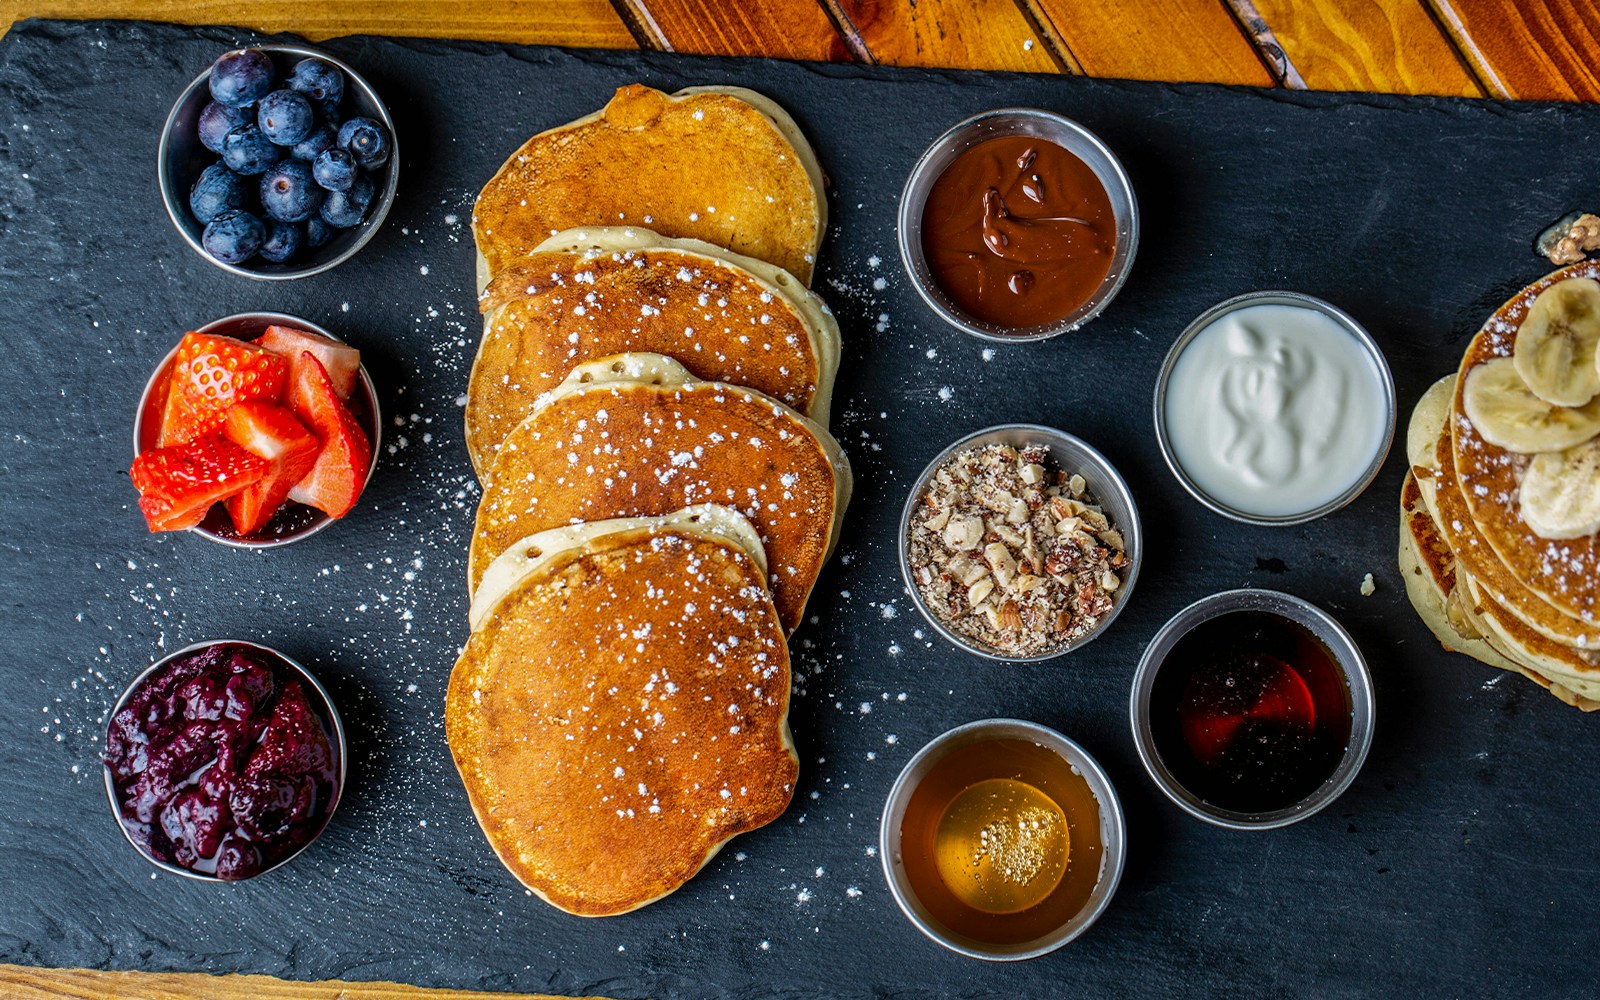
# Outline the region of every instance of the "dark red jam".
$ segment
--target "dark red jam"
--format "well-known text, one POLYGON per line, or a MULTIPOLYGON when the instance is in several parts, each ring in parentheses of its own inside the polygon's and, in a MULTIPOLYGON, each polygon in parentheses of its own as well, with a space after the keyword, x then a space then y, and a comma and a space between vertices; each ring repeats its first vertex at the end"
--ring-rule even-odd
POLYGON ((1240 812, 1266 812, 1290 806, 1306 797, 1334 773, 1348 744, 1352 717, 1349 691, 1331 654, 1305 627, 1275 614, 1242 610, 1205 621, 1183 636, 1165 657, 1152 688, 1151 723, 1158 753, 1176 780, 1212 805, 1240 812))
POLYGON ((304 687, 297 671, 268 652, 241 644, 220 643, 178 658, 146 678, 110 720, 104 760, 112 779, 121 822, 134 843, 153 859, 226 880, 245 879, 277 864, 312 840, 325 824, 339 793, 339 760, 321 694, 304 687))

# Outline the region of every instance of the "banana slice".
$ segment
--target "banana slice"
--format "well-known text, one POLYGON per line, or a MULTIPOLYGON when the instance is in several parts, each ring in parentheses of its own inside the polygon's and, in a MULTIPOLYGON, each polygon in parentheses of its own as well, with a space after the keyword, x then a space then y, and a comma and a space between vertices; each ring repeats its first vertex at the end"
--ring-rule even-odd
POLYGON ((1554 406, 1533 393, 1520 376, 1511 358, 1499 358, 1474 366, 1467 376, 1463 391, 1463 403, 1467 415, 1480 435, 1489 443, 1508 450, 1529 454, 1565 450, 1593 438, 1600 430, 1600 398, 1577 407, 1554 406))
POLYGON ((1588 536, 1600 530, 1600 440, 1591 442, 1562 451, 1535 455, 1526 472, 1520 490, 1522 518, 1535 534, 1548 539, 1568 539, 1588 536))
POLYGON ((1600 343, 1600 282, 1587 278, 1566 278, 1537 295, 1516 335, 1513 354, 1517 373, 1535 395, 1548 403, 1565 406, 1583 406, 1600 393, 1600 369, 1597 365, 1597 347, 1600 343))

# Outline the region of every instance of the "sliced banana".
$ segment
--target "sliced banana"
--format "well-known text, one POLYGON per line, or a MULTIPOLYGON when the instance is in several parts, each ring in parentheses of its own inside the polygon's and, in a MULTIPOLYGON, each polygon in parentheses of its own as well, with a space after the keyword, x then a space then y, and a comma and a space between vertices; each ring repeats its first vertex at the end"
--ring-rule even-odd
POLYGON ((1600 398, 1577 407, 1553 405, 1533 393, 1521 377, 1512 358, 1499 358, 1474 366, 1467 376, 1463 391, 1463 403, 1467 415, 1480 435, 1489 443, 1508 450, 1529 454, 1565 450, 1593 438, 1600 430, 1600 398))
POLYGON ((1600 393, 1600 369, 1597 365, 1597 348, 1600 344, 1600 282, 1587 278, 1569 278, 1555 283, 1536 297, 1516 335, 1513 354, 1516 370, 1533 394, 1546 402, 1563 406, 1583 406, 1600 393))
POLYGON ((1566 450, 1536 455, 1529 465, 1520 488, 1522 519, 1534 533, 1547 539, 1568 539, 1588 536, 1600 530, 1600 441, 1592 441, 1566 450))

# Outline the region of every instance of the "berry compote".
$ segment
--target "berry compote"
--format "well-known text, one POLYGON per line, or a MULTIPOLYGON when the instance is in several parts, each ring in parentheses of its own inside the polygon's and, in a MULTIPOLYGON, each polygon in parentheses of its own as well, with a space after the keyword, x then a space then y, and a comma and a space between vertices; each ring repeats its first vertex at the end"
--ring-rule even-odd
POLYGON ((221 642, 176 657, 139 682, 110 720, 104 757, 120 819, 131 841, 152 859, 223 880, 244 879, 271 868, 302 848, 321 831, 336 804, 340 789, 339 748, 331 737, 331 711, 319 691, 304 684, 300 672, 268 650, 244 644, 221 642))

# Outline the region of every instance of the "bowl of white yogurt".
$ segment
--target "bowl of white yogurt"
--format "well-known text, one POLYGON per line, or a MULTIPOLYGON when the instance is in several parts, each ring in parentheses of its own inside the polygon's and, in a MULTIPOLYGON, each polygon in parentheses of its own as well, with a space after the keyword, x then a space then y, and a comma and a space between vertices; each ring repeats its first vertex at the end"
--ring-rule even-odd
POLYGON ((1182 486, 1204 506, 1233 520, 1260 525, 1295 525, 1315 519, 1347 505, 1375 479, 1389 451, 1397 416, 1394 384, 1386 359, 1371 335, 1347 313, 1315 297, 1289 291, 1260 291, 1229 298, 1201 314, 1177 337, 1162 367, 1154 392, 1155 431, 1164 459, 1182 486))

